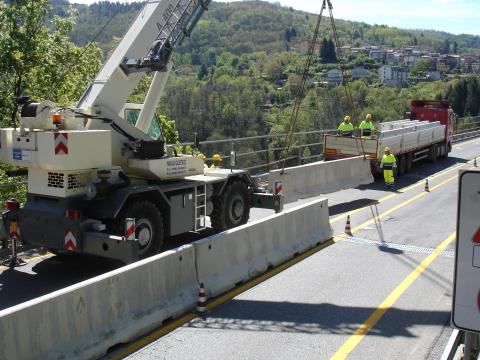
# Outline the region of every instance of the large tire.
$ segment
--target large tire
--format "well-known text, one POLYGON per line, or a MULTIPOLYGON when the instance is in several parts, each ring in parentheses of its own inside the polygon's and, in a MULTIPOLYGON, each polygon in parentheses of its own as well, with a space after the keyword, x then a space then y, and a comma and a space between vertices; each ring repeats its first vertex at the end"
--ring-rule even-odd
POLYGON ((406 154, 406 172, 409 173, 407 172, 411 171, 413 164, 413 152, 412 154, 411 152, 406 154))
POLYGON ((401 176, 405 174, 406 173, 407 161, 406 156, 404 155, 400 155, 399 159, 398 170, 398 175, 401 176))
POLYGON ((438 148, 437 144, 433 144, 430 149, 430 152, 429 157, 430 161, 435 162, 437 161, 438 157, 438 148))
POLYGON ((446 158, 448 155, 448 147, 446 143, 440 146, 441 150, 441 158, 446 158))
POLYGON ((228 185, 223 194, 214 198, 213 203, 213 210, 211 216, 211 223, 214 230, 218 232, 233 228, 244 224, 248 222, 250 211, 250 194, 246 184, 240 181, 234 181, 229 185, 228 185))
POLYGON ((115 226, 117 233, 123 235, 126 218, 135 218, 136 227, 135 236, 139 245, 138 254, 140 259, 143 259, 153 255, 159 252, 164 242, 164 227, 163 216, 155 204, 146 200, 139 200, 126 205, 116 220, 115 226))

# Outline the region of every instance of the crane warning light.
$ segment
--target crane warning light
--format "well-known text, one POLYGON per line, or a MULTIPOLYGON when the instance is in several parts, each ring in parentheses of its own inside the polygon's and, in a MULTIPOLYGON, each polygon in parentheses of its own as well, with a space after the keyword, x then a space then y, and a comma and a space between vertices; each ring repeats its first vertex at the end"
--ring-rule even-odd
POLYGON ((62 118, 60 114, 59 113, 55 113, 52 115, 52 119, 53 125, 55 125, 57 127, 61 125, 62 123, 62 118))

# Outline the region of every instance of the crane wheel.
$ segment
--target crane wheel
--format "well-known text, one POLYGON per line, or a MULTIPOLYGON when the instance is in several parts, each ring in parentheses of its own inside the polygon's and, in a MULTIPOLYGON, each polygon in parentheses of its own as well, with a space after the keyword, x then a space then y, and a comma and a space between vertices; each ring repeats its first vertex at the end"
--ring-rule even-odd
POLYGON ((155 204, 146 200, 139 200, 127 204, 116 219, 115 227, 117 233, 123 235, 126 218, 135 218, 136 227, 135 234, 138 244, 138 255, 140 259, 143 259, 153 255, 159 252, 164 242, 164 223, 162 214, 155 204))
POLYGON ((242 225, 248 222, 250 211, 250 194, 246 184, 240 181, 233 181, 226 189, 223 194, 214 198, 213 203, 213 211, 211 215, 211 224, 215 231, 222 231, 242 225))

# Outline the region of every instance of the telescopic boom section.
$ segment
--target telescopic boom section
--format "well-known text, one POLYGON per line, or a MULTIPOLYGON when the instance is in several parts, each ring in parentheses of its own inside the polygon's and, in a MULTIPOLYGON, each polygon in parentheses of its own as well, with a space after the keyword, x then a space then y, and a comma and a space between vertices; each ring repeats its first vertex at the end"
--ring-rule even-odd
POLYGON ((145 5, 99 73, 77 104, 77 108, 84 111, 92 112, 95 106, 105 107, 112 113, 119 113, 139 82, 143 72, 152 71, 164 72, 168 78, 168 65, 173 51, 192 30, 209 4, 211 0, 148 0, 145 5))

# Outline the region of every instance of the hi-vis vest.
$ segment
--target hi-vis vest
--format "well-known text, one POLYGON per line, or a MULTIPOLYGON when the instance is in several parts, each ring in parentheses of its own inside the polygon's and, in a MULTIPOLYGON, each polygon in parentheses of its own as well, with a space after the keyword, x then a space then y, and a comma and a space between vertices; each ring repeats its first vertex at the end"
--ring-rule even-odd
POLYGON ((343 136, 349 136, 353 135, 353 131, 354 129, 353 124, 349 123, 342 122, 339 126, 338 129, 343 136))
POLYGON ((361 131, 361 136, 371 136, 374 129, 374 126, 372 122, 362 121, 362 122, 359 127, 361 131))
POLYGON ((384 170, 393 170, 393 169, 396 164, 396 159, 394 155, 392 154, 388 155, 383 155, 383 156, 381 160, 381 166, 383 169, 384 170))

